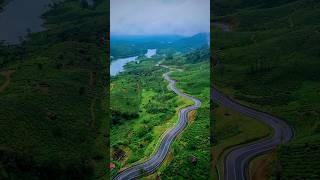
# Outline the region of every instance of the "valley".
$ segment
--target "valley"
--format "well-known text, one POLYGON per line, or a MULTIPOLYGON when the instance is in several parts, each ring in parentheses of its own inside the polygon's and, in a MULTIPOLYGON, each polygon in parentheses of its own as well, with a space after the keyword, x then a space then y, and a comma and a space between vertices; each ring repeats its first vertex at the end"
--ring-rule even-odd
POLYGON ((198 159, 198 165, 193 167, 193 172, 200 171, 203 173, 203 178, 208 177, 208 173, 203 169, 209 161, 209 149, 210 145, 209 138, 209 102, 207 98, 209 97, 209 78, 202 78, 203 81, 195 81, 196 78, 203 77, 209 77, 209 53, 208 49, 200 49, 185 54, 177 53, 169 55, 160 52, 172 52, 172 50, 167 49, 157 49, 157 54, 149 58, 141 56, 135 62, 131 62, 124 66, 125 70, 111 79, 111 84, 110 88, 111 96, 112 122, 111 135, 111 156, 116 168, 112 173, 113 177, 117 172, 144 162, 151 158, 158 150, 160 143, 169 131, 178 124, 180 111, 183 108, 193 105, 192 101, 177 95, 168 87, 168 83, 162 76, 169 70, 159 65, 159 64, 174 68, 169 77, 178 82, 176 84, 177 89, 196 97, 202 101, 202 105, 199 109, 188 114, 188 125, 178 136, 171 146, 168 154, 160 168, 153 174, 149 178, 156 176, 163 177, 188 177, 190 170, 188 166, 191 157, 198 159), (203 146, 198 147, 194 145, 196 139, 203 141, 203 146), (178 167, 182 174, 173 174, 178 167), (177 162, 185 161, 185 165, 180 165, 177 167, 177 162), (178 153, 181 149, 185 149, 185 153, 178 153), (194 133, 200 133, 195 137, 191 136, 194 133), (202 130, 207 128, 207 132, 202 130))

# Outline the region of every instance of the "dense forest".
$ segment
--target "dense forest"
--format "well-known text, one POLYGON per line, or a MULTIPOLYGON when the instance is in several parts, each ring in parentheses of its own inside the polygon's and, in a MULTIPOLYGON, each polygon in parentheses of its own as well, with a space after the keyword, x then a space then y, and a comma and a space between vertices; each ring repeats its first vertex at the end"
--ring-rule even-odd
POLYGON ((43 15, 46 30, 42 32, 29 34, 19 45, 0 44, 0 120, 0 179, 105 179, 107 171, 106 165, 107 155, 107 144, 106 139, 107 127, 106 104, 107 100, 106 89, 106 78, 108 73, 106 68, 107 48, 106 32, 108 31, 108 6, 105 0, 95 0, 93 5, 77 0, 68 0, 51 4, 50 10, 43 15))
MULTIPOLYGON (((208 41, 204 38, 200 41, 197 36, 184 38, 175 42, 195 42, 193 46, 206 47, 180 53, 169 45, 162 45, 159 53, 151 58, 147 58, 142 56, 138 58, 139 63, 135 62, 131 62, 125 66, 125 70, 116 76, 111 78, 110 91, 111 98, 110 104, 112 115, 112 121, 110 145, 110 158, 115 167, 111 172, 111 177, 115 176, 121 169, 130 167, 136 164, 144 162, 154 154, 159 146, 159 144, 164 135, 178 123, 179 119, 179 110, 184 107, 191 105, 190 101, 178 96, 168 87, 168 83, 163 78, 163 74, 169 70, 160 66, 156 66, 157 62, 173 68, 181 69, 183 71, 172 72, 171 77, 178 81, 177 87, 185 92, 198 98, 203 102, 203 106, 198 110, 190 113, 190 123, 173 144, 165 161, 161 167, 153 174, 147 178, 154 179, 158 177, 165 178, 198 178, 201 173, 201 178, 205 179, 209 177, 210 145, 209 138, 209 95, 210 83, 209 78, 201 78, 204 77, 209 77, 209 49, 206 45, 208 41), (195 144, 202 144, 200 147, 195 144)), ((154 48, 154 46, 145 46, 148 48, 154 48)), ((187 45, 183 47, 191 47, 187 45)))
MULTIPOLYGON (((244 1, 230 1, 226 0, 213 2, 213 45, 213 63, 217 66, 213 67, 213 81, 215 86, 235 99, 248 105, 275 115, 289 123, 295 129, 295 136, 289 144, 281 146, 273 153, 267 155, 274 160, 268 163, 273 165, 266 167, 267 177, 273 179, 319 179, 320 168, 318 163, 320 140, 319 126, 320 118, 320 98, 319 94, 320 80, 319 72, 320 68, 320 47, 318 43, 320 39, 320 3, 316 0, 282 0, 272 1, 268 0, 244 1), (228 26, 230 31, 222 30, 221 24, 228 26)), ((266 157, 254 161, 259 162, 264 161, 266 157)), ((235 136, 234 132, 230 131, 230 137, 235 136)), ((221 120, 227 117, 220 117, 221 120)))
POLYGON ((209 45, 205 42, 209 42, 209 34, 203 33, 199 33, 192 36, 187 37, 175 35, 165 35, 143 36, 119 36, 121 35, 115 36, 111 36, 110 47, 110 52, 111 60, 124 57, 144 55, 147 51, 147 49, 157 49, 158 52, 163 53, 171 53, 180 52, 185 53, 190 51, 196 49, 204 47, 209 47, 209 45))

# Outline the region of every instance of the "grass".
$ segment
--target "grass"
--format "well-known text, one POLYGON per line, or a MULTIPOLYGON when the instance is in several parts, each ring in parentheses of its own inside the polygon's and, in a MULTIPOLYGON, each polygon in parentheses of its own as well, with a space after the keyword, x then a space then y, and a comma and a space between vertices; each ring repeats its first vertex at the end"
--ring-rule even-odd
POLYGON ((0 139, 1 143, 0 148, 0 179, 61 179, 99 179, 105 177, 106 173, 107 148, 105 138, 108 127, 106 119, 106 95, 104 87, 106 68, 102 63, 102 59, 106 57, 106 45, 99 42, 106 29, 105 22, 106 16, 105 9, 108 5, 98 1, 94 7, 84 9, 78 1, 67 1, 55 5, 51 10, 44 14, 48 30, 30 35, 22 44, 14 46, 0 46, 0 52, 5 55, 0 57, 0 70, 16 70, 12 76, 10 85, 0 95, 0 110, 1 126, 0 139))
MULTIPOLYGON (((213 112, 213 117, 216 121, 214 134, 217 141, 213 145, 212 153, 213 157, 213 164, 212 164, 214 168, 218 168, 221 173, 223 172, 225 154, 233 148, 240 145, 255 141, 268 136, 273 132, 268 126, 263 123, 251 118, 246 117, 241 114, 225 108, 222 106, 215 105, 213 112)), ((213 172, 213 178, 217 178, 217 174, 213 172)))
POLYGON ((111 88, 111 98, 115 100, 117 100, 112 103, 112 107, 116 110, 123 112, 132 113, 139 111, 139 105, 141 101, 141 96, 142 92, 141 83, 135 79, 134 78, 134 77, 127 76, 113 81, 112 82, 110 86, 111 88))
MULTIPOLYGON (((173 57, 173 59, 168 59, 162 63, 174 66, 179 69, 183 69, 183 71, 176 71, 170 74, 171 78, 177 81, 176 87, 184 92, 193 96, 201 100, 203 105, 196 111, 196 115, 192 121, 189 119, 189 123, 186 129, 179 135, 177 139, 172 145, 170 151, 170 157, 157 173, 158 176, 165 179, 208 179, 210 167, 208 165, 210 162, 210 126, 209 113, 210 107, 209 98, 210 94, 209 67, 208 59, 205 57, 198 62, 190 63, 188 57, 181 57, 178 55, 173 57), (195 164, 191 163, 191 158, 195 158, 197 162, 195 164), (181 60, 177 60, 178 57, 181 60)), ((189 112, 189 118, 191 117, 189 112)))
POLYGON ((267 153, 257 157, 254 159, 252 161, 249 166, 249 176, 253 179, 258 179, 265 180, 270 179, 270 176, 271 174, 269 170, 271 168, 273 161, 275 157, 275 153, 276 152, 272 151, 267 152, 267 153))
POLYGON ((130 118, 121 117, 121 121, 113 122, 113 125, 111 129, 111 156, 113 156, 113 160, 121 165, 113 172, 113 176, 118 170, 146 160, 148 158, 153 154, 158 146, 162 135, 169 129, 175 125, 178 119, 177 113, 179 109, 185 106, 189 103, 176 96, 167 86, 168 83, 162 78, 162 74, 166 71, 161 67, 155 67, 157 59, 151 59, 147 60, 141 60, 139 64, 132 63, 126 67, 126 71, 111 80, 111 107, 113 111, 127 112, 129 108, 130 113, 137 113, 137 116, 130 118), (119 159, 115 153, 123 151, 126 156, 119 159), (135 104, 127 105, 128 100, 135 104), (116 99, 121 99, 123 100, 116 101, 116 99))
MULTIPOLYGON (((116 97, 120 96, 112 93, 122 93, 121 96, 130 96, 127 94, 123 94, 123 89, 135 89, 137 86, 132 83, 140 82, 141 91, 131 91, 138 92, 132 102, 136 103, 138 108, 132 108, 132 111, 140 114, 135 118, 123 119, 121 123, 113 124, 111 131, 111 156, 121 148, 127 156, 120 159, 120 161, 114 158, 115 164, 120 164, 113 174, 115 174, 120 168, 127 167, 146 160, 154 153, 160 142, 162 137, 177 123, 179 110, 194 103, 189 100, 178 96, 168 87, 168 82, 163 79, 162 74, 168 70, 162 67, 155 67, 156 62, 163 59, 157 57, 146 60, 141 60, 139 64, 133 63, 128 64, 125 71, 112 80, 112 84, 118 84, 113 86, 111 92, 111 97, 116 97), (135 81, 129 81, 126 79, 135 79, 135 81), (126 81, 123 83, 117 83, 122 81, 126 81)), ((157 172, 146 179, 160 176, 163 178, 179 178, 186 177, 185 174, 177 175, 174 172, 178 169, 183 173, 190 171, 190 157, 194 156, 198 159, 198 163, 193 168, 193 172, 203 174, 202 178, 208 177, 206 170, 209 159, 210 148, 209 135, 209 104, 208 100, 209 94, 209 78, 203 78, 203 81, 194 81, 209 74, 209 65, 208 61, 196 64, 184 63, 178 65, 174 63, 179 58, 188 60, 187 56, 183 55, 178 55, 165 60, 163 62, 185 70, 181 72, 175 71, 170 74, 170 77, 178 82, 176 86, 183 91, 197 97, 203 101, 202 107, 196 112, 197 116, 179 136, 172 145, 168 157, 165 162, 157 172), (185 163, 180 165, 181 160, 185 163), (197 82, 190 84, 186 82, 197 82), (191 84, 192 89, 188 90, 191 84)), ((121 101, 115 102, 111 100, 111 106, 113 110, 124 108, 120 111, 125 111, 126 101, 121 101)))
POLYGON ((219 61, 219 65, 213 68, 213 81, 217 87, 240 102, 275 115, 289 123, 295 130, 295 136, 291 143, 280 148, 276 151, 275 160, 268 170, 271 177, 278 177, 282 179, 290 179, 293 173, 297 179, 314 179, 317 175, 317 163, 311 160, 307 163, 304 159, 310 159, 309 155, 316 157, 316 152, 312 151, 307 155, 295 142, 308 143, 319 138, 317 129, 319 122, 319 107, 320 98, 318 90, 320 84, 319 67, 319 46, 315 42, 319 40, 319 22, 314 19, 320 16, 317 8, 320 4, 316 1, 297 0, 293 1, 282 1, 278 3, 263 1, 259 1, 246 4, 239 0, 240 5, 229 12, 225 8, 214 20, 228 23, 233 27, 231 32, 223 32, 219 30, 213 30, 215 45, 213 51, 215 62, 219 61), (310 163, 311 172, 304 169, 296 172, 293 167, 295 163, 294 158, 306 166, 310 163), (273 171, 272 168, 277 169, 282 169, 282 171, 273 171), (296 157, 294 153, 302 153, 296 157))

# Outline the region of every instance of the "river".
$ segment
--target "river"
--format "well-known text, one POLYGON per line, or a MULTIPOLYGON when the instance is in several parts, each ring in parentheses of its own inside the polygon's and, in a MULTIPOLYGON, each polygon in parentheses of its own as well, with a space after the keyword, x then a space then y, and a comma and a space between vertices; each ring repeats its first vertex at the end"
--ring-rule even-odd
POLYGON ((0 12, 0 25, 1 29, 0 34, 0 39, 6 42, 11 44, 15 44, 19 43, 21 38, 27 35, 29 30, 32 32, 38 32, 43 30, 42 23, 43 25, 43 20, 40 15, 50 8, 47 6, 53 1, 49 0, 11 0, 4 8, 2 12, 0 12))
POLYGON ((146 54, 144 55, 148 58, 150 58, 155 55, 156 55, 157 49, 148 49, 146 54))
MULTIPOLYGON (((49 4, 52 2, 58 2, 62 0, 10 0, 9 2, 0 13, 0 41, 4 41, 10 44, 18 44, 22 38, 26 36, 28 32, 39 32, 45 29, 42 25, 44 21, 40 16, 49 9, 49 4)), ((93 4, 93 0, 87 0, 89 5, 93 4)))
MULTIPOLYGON (((128 63, 134 61, 136 61, 138 58, 138 56, 134 56, 132 57, 124 58, 120 58, 115 60, 111 62, 110 69, 110 74, 111 76, 115 76, 119 74, 120 72, 124 71, 124 66, 128 63)), ((150 58, 155 55, 156 55, 156 49, 148 49, 146 54, 144 55, 148 58, 150 58)))
POLYGON ((117 59, 111 62, 110 69, 110 74, 111 76, 115 76, 124 70, 124 66, 128 63, 134 61, 138 58, 138 56, 134 56, 134 57, 123 58, 117 59))

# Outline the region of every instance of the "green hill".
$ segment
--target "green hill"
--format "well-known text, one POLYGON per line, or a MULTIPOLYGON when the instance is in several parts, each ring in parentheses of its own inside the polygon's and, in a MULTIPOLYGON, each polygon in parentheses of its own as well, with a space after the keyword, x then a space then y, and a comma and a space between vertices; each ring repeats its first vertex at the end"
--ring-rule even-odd
POLYGON ((176 35, 165 35, 143 36, 111 36, 110 47, 111 57, 112 55, 113 59, 124 57, 144 55, 147 51, 147 49, 157 49, 157 52, 162 53, 169 53, 171 54, 177 52, 177 51, 185 53, 204 47, 208 47, 209 34, 205 33, 199 33, 189 37, 180 36, 176 35))
POLYGON ((294 0, 272 1, 262 0, 258 1, 217 1, 213 21, 225 24, 231 27, 231 32, 223 32, 220 28, 213 26, 213 42, 214 64, 218 64, 213 71, 213 82, 220 89, 228 93, 237 100, 280 117, 294 127, 296 133, 292 142, 279 148, 270 178, 292 179, 292 174, 297 179, 319 179, 319 164, 317 160, 317 149, 319 144, 320 102, 320 94, 319 90, 320 84, 320 47, 318 43, 320 39, 320 20, 319 1, 311 0, 294 0), (277 170, 280 165, 281 171, 277 170))
POLYGON ((105 137, 107 132, 105 78, 107 73, 105 64, 106 52, 106 44, 103 40, 107 31, 108 18, 106 10, 109 6, 103 1, 97 0, 94 6, 87 7, 77 1, 68 1, 53 4, 52 9, 43 15, 46 21, 47 30, 43 32, 32 34, 22 44, 13 46, 0 45, 0 72, 12 72, 10 83, 0 94, 0 179, 98 179, 106 177, 107 170, 106 166, 107 152, 105 137))

